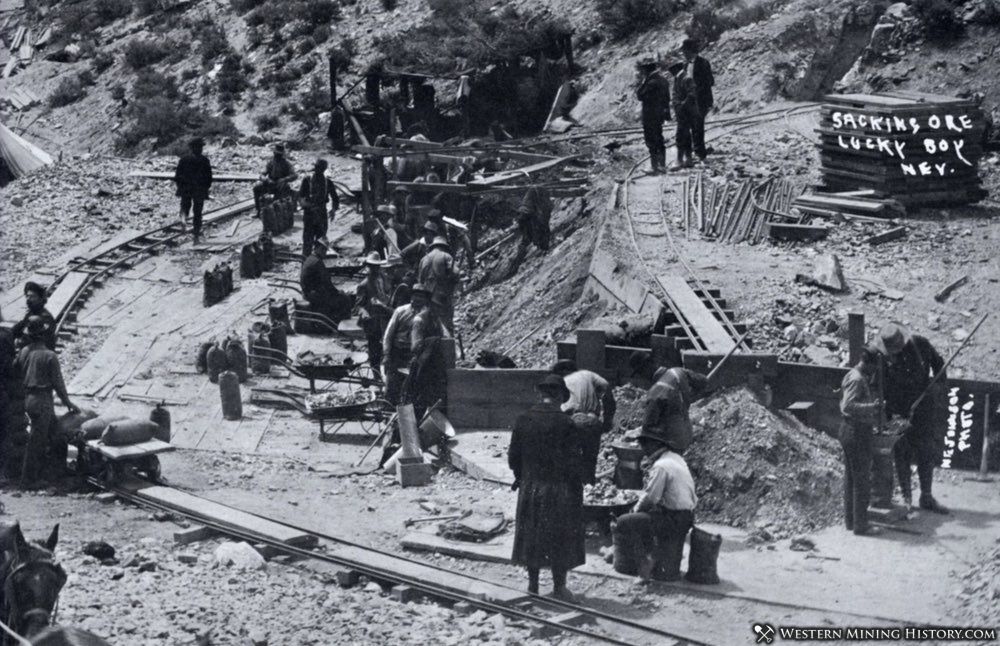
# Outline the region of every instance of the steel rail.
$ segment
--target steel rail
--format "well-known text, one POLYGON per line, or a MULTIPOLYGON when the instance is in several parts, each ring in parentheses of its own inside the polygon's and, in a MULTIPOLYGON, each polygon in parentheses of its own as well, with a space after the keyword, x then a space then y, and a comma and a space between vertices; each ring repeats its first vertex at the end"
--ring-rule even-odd
MULTIPOLYGON (((88 478, 89 482, 137 505, 178 514, 221 533, 255 543, 259 543, 301 558, 322 561, 353 570, 372 578, 410 586, 427 594, 452 601, 460 601, 481 609, 513 618, 542 624, 557 630, 568 632, 618 646, 636 646, 634 641, 622 639, 582 627, 562 623, 515 607, 450 590, 432 583, 378 567, 358 563, 350 559, 291 545, 248 530, 236 528, 197 513, 168 504, 151 500, 119 487, 111 486, 94 478, 88 478)), ((528 593, 527 598, 549 605, 573 611, 635 630, 697 646, 715 646, 708 642, 663 630, 587 607, 556 599, 528 593)), ((424 562, 411 559, 266 517, 250 513, 254 516, 310 535, 316 538, 404 561, 451 575, 507 589, 512 588, 463 573, 458 573, 424 562)))

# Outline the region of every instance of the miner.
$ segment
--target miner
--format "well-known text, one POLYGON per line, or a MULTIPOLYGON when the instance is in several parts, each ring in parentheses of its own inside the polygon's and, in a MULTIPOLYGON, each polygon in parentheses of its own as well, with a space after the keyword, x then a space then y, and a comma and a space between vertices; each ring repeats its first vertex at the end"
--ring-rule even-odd
POLYGON ((324 237, 314 240, 312 252, 304 259, 300 274, 300 287, 303 295, 308 302, 311 310, 325 316, 335 323, 348 317, 350 313, 350 298, 346 295, 341 293, 333 284, 330 272, 324 263, 329 246, 329 241, 324 237))
POLYGON ((453 300, 455 289, 459 282, 460 272, 451 252, 450 246, 446 238, 438 236, 432 240, 429 249, 420 262, 417 274, 418 281, 430 290, 433 296, 439 297, 443 305, 442 319, 449 332, 453 332, 454 304, 453 300))
POLYGON ((650 57, 641 59, 637 65, 639 83, 636 93, 641 105, 641 119, 645 143, 649 152, 651 169, 654 174, 662 173, 665 169, 665 144, 662 130, 664 121, 670 120, 670 93, 668 81, 658 72, 656 61, 650 57))
POLYGON ((298 198, 303 211, 303 241, 302 254, 307 257, 311 252, 314 240, 327 236, 329 223, 333 218, 339 206, 339 200, 334 183, 325 174, 329 163, 321 157, 315 161, 312 174, 303 178, 298 193, 298 198), (327 203, 331 204, 328 212, 327 203))
POLYGON ((22 487, 29 488, 38 484, 44 468, 48 466, 54 471, 61 471, 65 468, 66 452, 66 441, 57 436, 56 420, 53 395, 53 390, 70 413, 80 412, 67 395, 57 354, 46 346, 47 325, 40 316, 29 316, 26 325, 27 345, 20 350, 15 361, 15 368, 22 378, 25 396, 25 408, 30 421, 30 431, 24 456, 21 481, 22 487), (52 464, 45 465, 47 453, 52 464))
MULTIPOLYGON (((440 401, 446 407, 447 397, 447 362, 442 340, 452 337, 443 321, 446 305, 440 294, 431 294, 428 306, 415 314, 411 330, 411 360, 407 377, 404 383, 401 401, 413 405, 416 418, 420 421, 428 408, 440 401)), ((424 286, 429 293, 430 287, 424 286)))
POLYGON ((707 155, 704 134, 704 120, 714 104, 713 91, 714 77, 710 63, 699 54, 699 43, 696 39, 686 38, 682 44, 682 51, 685 61, 685 73, 693 82, 697 111, 691 115, 692 118, 689 125, 693 150, 700 160, 704 161, 707 155))
POLYGON ((208 158, 203 154, 204 140, 200 138, 193 138, 189 143, 189 154, 180 158, 176 167, 174 179, 177 186, 177 195, 180 199, 180 220, 186 227, 189 214, 193 211, 192 233, 196 243, 200 237, 202 225, 202 216, 205 202, 208 198, 213 178, 212 166, 208 158))
POLYGON ((884 327, 880 332, 881 349, 884 353, 884 393, 886 413, 890 420, 894 415, 909 421, 906 430, 894 446, 895 463, 900 490, 906 505, 912 507, 911 478, 911 464, 916 464, 921 493, 919 500, 919 508, 944 515, 949 511, 932 496, 933 470, 942 453, 939 443, 944 431, 943 411, 944 382, 947 378, 942 357, 925 337, 909 333, 900 325, 893 323, 884 327), (940 374, 935 386, 928 391, 929 383, 940 374))
POLYGON ((367 274, 365 280, 356 287, 355 302, 358 312, 358 325, 365 332, 370 365, 376 369, 380 369, 382 364, 382 346, 384 331, 392 313, 389 307, 392 296, 389 285, 382 270, 385 264, 377 252, 371 252, 365 260, 367 274))
POLYGON ((283 144, 279 143, 274 145, 272 158, 268 162, 260 179, 253 187, 253 194, 256 211, 259 218, 261 207, 261 200, 264 195, 280 195, 288 190, 289 184, 296 179, 297 174, 292 164, 286 157, 286 150, 283 144))
POLYGON ((24 286, 24 292, 27 310, 25 317, 11 328, 15 340, 22 340, 26 330, 28 320, 32 317, 39 317, 44 325, 44 343, 50 350, 54 350, 56 346, 56 322, 54 317, 45 306, 48 298, 45 287, 33 281, 27 281, 24 286))
POLYGON ((602 435, 612 429, 616 406, 614 393, 608 381, 593 371, 578 369, 573 360, 561 360, 552 365, 551 372, 562 377, 570 394, 569 398, 562 406, 562 410, 570 415, 580 435, 583 449, 583 469, 582 476, 586 484, 596 482, 596 470, 600 449, 602 435))
POLYGON ((638 557, 638 572, 641 579, 676 580, 680 578, 680 567, 685 539, 694 522, 694 512, 697 502, 694 480, 683 457, 670 449, 665 437, 654 431, 642 429, 638 441, 649 465, 645 479, 646 484, 631 513, 620 516, 614 526, 615 542, 638 557))
POLYGON ((428 307, 430 294, 424 286, 418 283, 410 291, 410 302, 396 306, 387 325, 383 339, 382 366, 382 373, 385 386, 385 399, 394 406, 399 405, 402 388, 412 357, 411 336, 416 315, 428 307))
POLYGON ((880 533, 879 528, 870 525, 868 521, 868 511, 871 489, 873 427, 880 423, 883 413, 883 402, 872 394, 871 381, 878 371, 879 361, 878 351, 874 348, 867 347, 862 350, 860 360, 845 376, 841 384, 841 394, 840 409, 844 419, 841 424, 839 438, 844 450, 845 458, 844 492, 845 526, 857 535, 874 535, 880 533))
POLYGON ((644 398, 644 416, 642 426, 643 431, 658 436, 671 451, 681 454, 691 445, 693 433, 689 412, 690 407, 694 400, 706 394, 708 390, 708 382, 706 376, 694 371, 679 367, 672 368, 660 368, 653 374, 653 383, 644 398))
POLYGON ((553 597, 573 599, 566 586, 568 570, 585 563, 585 544, 583 510, 582 464, 583 456, 580 435, 570 418, 560 407, 571 397, 561 376, 549 374, 536 385, 539 401, 515 420, 508 451, 508 464, 515 478, 512 488, 518 492, 512 562, 528 568, 528 592, 538 595, 540 568, 551 568, 553 583, 553 597))

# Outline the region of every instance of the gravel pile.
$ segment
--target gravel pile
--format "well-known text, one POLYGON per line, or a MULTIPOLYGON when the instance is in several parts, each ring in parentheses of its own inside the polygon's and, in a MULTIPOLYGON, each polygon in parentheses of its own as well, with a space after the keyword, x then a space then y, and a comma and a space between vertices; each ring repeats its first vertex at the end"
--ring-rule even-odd
POLYGON ((956 619, 960 619, 968 625, 985 626, 993 626, 1000 625, 1000 539, 997 539, 998 546, 983 558, 962 577, 962 587, 954 594, 960 605, 956 613, 956 619))
POLYGON ((259 569, 220 564, 213 556, 219 545, 213 541, 180 548, 158 538, 144 538, 133 544, 121 545, 108 566, 82 553, 82 544, 67 543, 58 547, 59 559, 70 576, 60 598, 60 623, 78 626, 103 636, 114 644, 181 644, 246 645, 412 644, 425 644, 431 635, 435 644, 540 645, 559 642, 531 639, 528 627, 512 625, 508 618, 479 611, 464 615, 427 601, 403 603, 391 599, 377 583, 364 581, 352 589, 342 589, 317 574, 270 563, 259 569))

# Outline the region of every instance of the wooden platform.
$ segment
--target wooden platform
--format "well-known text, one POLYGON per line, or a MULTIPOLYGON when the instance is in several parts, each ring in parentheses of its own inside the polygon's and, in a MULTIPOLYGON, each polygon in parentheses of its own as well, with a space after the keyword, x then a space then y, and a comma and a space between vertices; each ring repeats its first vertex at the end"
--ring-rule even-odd
POLYGON ((88 447, 113 461, 123 460, 174 451, 176 447, 160 440, 152 439, 145 442, 120 446, 109 446, 104 444, 99 440, 91 440, 86 443, 88 447))
POLYGON ((670 298, 676 308, 691 326, 704 345, 707 352, 728 352, 736 342, 719 321, 705 305, 682 276, 671 274, 656 278, 670 298))
POLYGON ((507 429, 464 431, 459 429, 454 444, 449 451, 452 466, 474 478, 507 485, 512 484, 514 479, 507 462, 507 452, 510 442, 511 431, 507 429))

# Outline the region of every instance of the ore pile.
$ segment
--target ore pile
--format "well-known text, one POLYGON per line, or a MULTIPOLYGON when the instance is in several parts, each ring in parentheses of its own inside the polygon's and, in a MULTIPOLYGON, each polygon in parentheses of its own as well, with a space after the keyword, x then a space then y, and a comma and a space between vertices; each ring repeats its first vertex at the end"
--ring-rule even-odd
POLYGON ((808 428, 786 413, 771 410, 760 404, 748 389, 740 388, 720 392, 692 408, 691 415, 694 426, 694 441, 685 456, 696 482, 699 497, 698 512, 699 519, 754 529, 755 537, 766 540, 781 538, 827 526, 837 521, 842 513, 842 463, 840 447, 836 441, 818 431, 808 428))
MULTIPOLYGON (((753 530, 753 537, 763 540, 777 539, 827 526, 839 520, 842 509, 842 463, 840 445, 831 438, 802 424, 783 412, 771 410, 760 404, 749 390, 740 388, 720 392, 692 406, 691 415, 694 426, 694 441, 685 456, 696 482, 699 499, 697 514, 699 519, 753 530)), ((628 385, 615 389, 618 406, 615 429, 604 436, 598 467, 598 474, 611 470, 616 462, 611 444, 623 441, 627 430, 641 427, 644 391, 628 385)))
POLYGON ((962 588, 955 593, 961 606, 956 613, 956 618, 964 620, 970 625, 994 626, 1000 624, 1000 545, 985 556, 962 577, 962 588))

